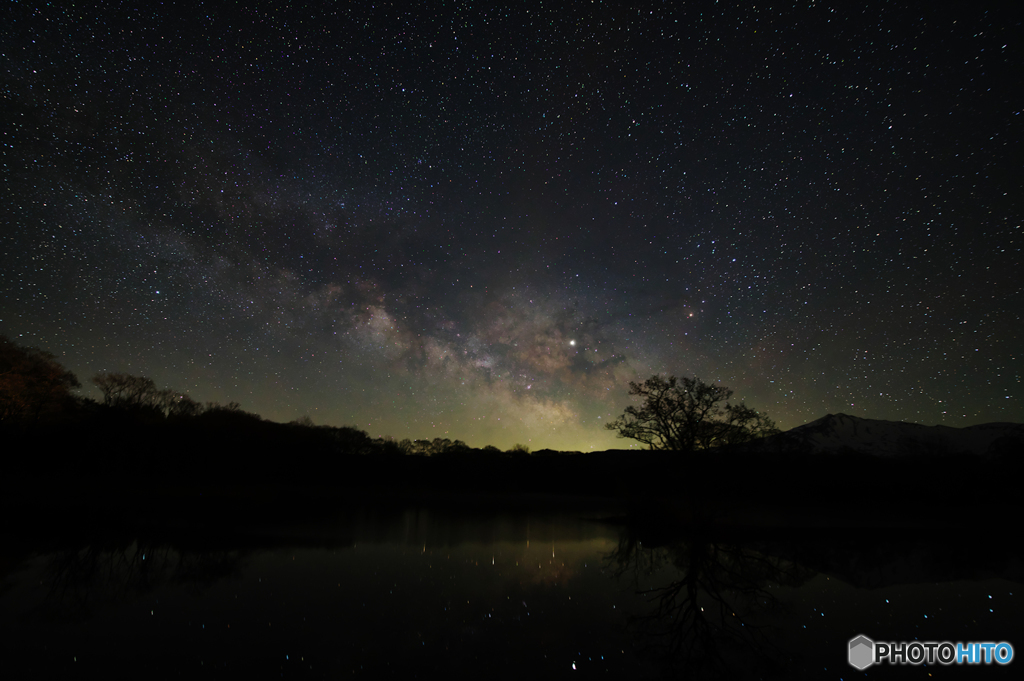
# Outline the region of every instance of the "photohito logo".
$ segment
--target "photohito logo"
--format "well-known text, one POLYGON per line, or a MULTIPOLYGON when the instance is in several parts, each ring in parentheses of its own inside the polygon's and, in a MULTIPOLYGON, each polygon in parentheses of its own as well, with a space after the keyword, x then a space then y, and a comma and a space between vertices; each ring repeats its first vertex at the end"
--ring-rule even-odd
POLYGON ((957 664, 1008 664, 1013 658, 1013 646, 1006 642, 972 642, 968 643, 936 642, 875 642, 862 634, 848 641, 848 661, 855 669, 862 670, 873 664, 881 664, 884 660, 891 664, 931 664, 937 662, 944 665, 957 664))

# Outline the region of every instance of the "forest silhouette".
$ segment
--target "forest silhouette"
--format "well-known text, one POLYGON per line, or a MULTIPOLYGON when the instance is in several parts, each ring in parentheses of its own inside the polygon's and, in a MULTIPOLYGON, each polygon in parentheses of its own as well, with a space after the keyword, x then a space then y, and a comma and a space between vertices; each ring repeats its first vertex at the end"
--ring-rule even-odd
POLYGON ((82 512, 145 515, 175 514, 197 518, 219 513, 307 513, 351 499, 414 498, 465 505, 469 496, 548 495, 617 498, 685 523, 714 520, 736 523, 806 522, 827 523, 885 522, 888 517, 926 522, 986 513, 995 505, 1013 504, 1022 461, 1016 454, 989 461, 968 455, 882 457, 852 454, 816 455, 800 450, 763 452, 749 442, 687 452, 668 450, 610 450, 602 452, 532 451, 520 444, 505 452, 493 446, 474 448, 457 439, 403 440, 373 438, 359 428, 316 425, 307 418, 287 423, 271 422, 236 404, 199 403, 180 391, 158 388, 151 379, 123 374, 99 374, 91 380, 102 392, 102 402, 73 394, 80 381, 49 352, 23 347, 0 336, 0 434, 5 485, 4 498, 8 508, 34 508, 40 517, 82 512))

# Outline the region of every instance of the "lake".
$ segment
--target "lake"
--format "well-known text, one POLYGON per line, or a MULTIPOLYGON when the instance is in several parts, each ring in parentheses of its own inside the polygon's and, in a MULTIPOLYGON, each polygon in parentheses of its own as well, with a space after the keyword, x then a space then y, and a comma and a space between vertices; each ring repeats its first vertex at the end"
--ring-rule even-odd
POLYGON ((208 526, 98 527, 63 535, 23 537, 10 541, 0 563, 0 634, 8 678, 428 678, 442 672, 447 678, 806 678, 829 678, 1006 677, 1023 662, 975 666, 873 666, 858 672, 847 663, 847 641, 861 633, 877 641, 1019 641, 1021 550, 978 533, 888 528, 846 529, 704 526, 674 527, 633 518, 618 505, 526 503, 514 509, 371 505, 340 511, 316 522, 247 524, 241 520, 208 526))

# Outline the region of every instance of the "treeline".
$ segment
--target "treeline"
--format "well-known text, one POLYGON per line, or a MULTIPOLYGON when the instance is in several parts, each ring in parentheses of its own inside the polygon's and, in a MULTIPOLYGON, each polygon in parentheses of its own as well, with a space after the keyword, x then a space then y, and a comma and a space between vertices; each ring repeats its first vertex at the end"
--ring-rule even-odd
POLYGON ((0 436, 3 469, 6 473, 40 475, 53 478, 101 477, 166 482, 240 483, 261 482, 376 487, 424 484, 425 474, 417 459, 447 460, 453 468, 439 462, 432 469, 445 484, 462 484, 468 460, 520 459, 530 454, 529 448, 519 444, 505 452, 493 446, 476 449, 462 441, 443 438, 397 441, 390 438, 372 438, 359 428, 316 425, 307 416, 288 423, 275 423, 242 409, 240 403, 199 402, 182 391, 158 387, 151 378, 119 373, 99 373, 90 380, 102 393, 99 401, 73 394, 82 384, 52 353, 20 345, 0 335, 0 436), (399 458, 413 462, 396 467, 399 458))
POLYGON ((61 418, 74 411, 77 402, 70 391, 81 386, 76 376, 61 365, 53 354, 36 348, 20 346, 0 334, 0 427, 43 422, 61 418))
POLYGON ((80 382, 48 352, 19 346, 0 336, 0 481, 28 480, 22 500, 53 496, 51 480, 82 503, 94 504, 114 490, 227 489, 263 487, 316 490, 297 494, 296 504, 314 497, 337 499, 360 494, 446 493, 537 493, 625 497, 643 500, 670 498, 690 509, 785 508, 843 508, 855 512, 889 504, 915 514, 941 507, 971 508, 1005 502, 1019 504, 1015 488, 1024 470, 1024 458, 1018 446, 989 462, 970 455, 885 458, 867 455, 814 455, 799 451, 760 453, 727 447, 697 452, 623 450, 593 453, 535 452, 520 444, 505 452, 495 447, 472 448, 458 439, 404 440, 373 438, 359 428, 316 425, 307 417, 290 423, 272 423, 236 404, 199 403, 180 391, 158 388, 151 379, 123 374, 99 374, 91 380, 103 393, 100 401, 73 395, 80 382))

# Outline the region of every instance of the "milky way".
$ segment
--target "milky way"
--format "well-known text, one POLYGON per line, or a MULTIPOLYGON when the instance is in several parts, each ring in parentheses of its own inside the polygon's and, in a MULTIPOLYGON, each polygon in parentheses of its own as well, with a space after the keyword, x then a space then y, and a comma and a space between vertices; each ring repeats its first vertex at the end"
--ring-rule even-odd
POLYGON ((465 439, 469 444, 584 449, 627 445, 601 426, 628 405, 627 382, 663 372, 721 382, 786 428, 832 413, 960 426, 989 421, 1024 421, 1021 382, 1022 27, 1020 14, 972 2, 951 13, 927 3, 797 3, 775 8, 708 3, 426 3, 344 3, 342 9, 288 5, 153 7, 140 3, 64 10, 9 2, 2 14, 2 204, 0 208, 0 334, 55 352, 84 381, 101 370, 140 374, 204 400, 234 401, 266 418, 359 426, 375 436, 465 439))

